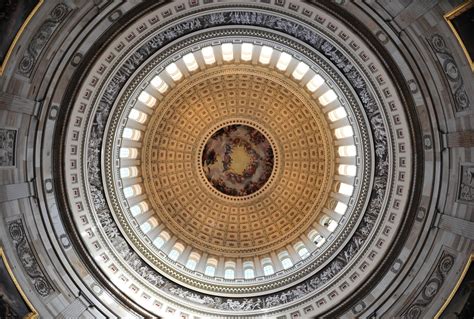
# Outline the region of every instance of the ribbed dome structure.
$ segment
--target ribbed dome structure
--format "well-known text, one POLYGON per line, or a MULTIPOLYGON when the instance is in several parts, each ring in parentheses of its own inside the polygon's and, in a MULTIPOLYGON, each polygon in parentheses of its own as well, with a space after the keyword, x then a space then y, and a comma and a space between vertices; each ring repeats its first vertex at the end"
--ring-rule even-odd
POLYGON ((0 208, 3 220, 0 235, 5 277, 14 278, 0 287, 0 316, 82 317, 245 318, 425 318, 469 311, 455 294, 469 268, 473 246, 472 152, 474 136, 472 72, 468 44, 463 44, 462 22, 452 20, 471 9, 470 3, 457 7, 451 2, 425 3, 381 0, 372 2, 275 0, 243 1, 183 0, 156 2, 87 1, 39 2, 36 7, 12 7, 8 16, 17 36, 4 35, 13 42, 5 52, 0 81, 0 208))

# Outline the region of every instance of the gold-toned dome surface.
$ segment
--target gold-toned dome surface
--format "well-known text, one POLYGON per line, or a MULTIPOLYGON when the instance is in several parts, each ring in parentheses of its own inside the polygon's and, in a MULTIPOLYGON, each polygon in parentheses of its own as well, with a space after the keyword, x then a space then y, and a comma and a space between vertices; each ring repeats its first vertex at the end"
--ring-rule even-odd
POLYGON ((306 231, 326 205, 334 183, 335 167, 335 153, 331 130, 320 107, 312 100, 308 92, 286 76, 262 68, 238 65, 226 65, 216 70, 210 69, 191 76, 178 83, 156 106, 144 138, 142 152, 142 174, 147 194, 160 224, 185 243, 202 251, 218 255, 242 257, 265 253, 283 247, 306 231), (233 125, 248 126, 262 133, 272 150, 272 172, 259 189, 245 196, 234 196, 217 189, 209 181, 203 161, 203 152, 211 136, 221 129, 233 125))

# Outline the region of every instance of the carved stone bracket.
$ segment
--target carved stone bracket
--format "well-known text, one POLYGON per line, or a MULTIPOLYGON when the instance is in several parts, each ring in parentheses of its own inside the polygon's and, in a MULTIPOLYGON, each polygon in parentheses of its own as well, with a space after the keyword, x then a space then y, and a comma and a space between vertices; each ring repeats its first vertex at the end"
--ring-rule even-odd
POLYGON ((446 44, 443 38, 440 35, 436 34, 429 39, 429 42, 436 55, 437 58, 444 72, 446 77, 454 100, 455 112, 459 112, 464 111, 470 107, 470 103, 468 95, 464 87, 464 82, 457 65, 455 60, 452 55, 447 49, 446 44))
POLYGON ((459 189, 458 188, 457 200, 467 204, 474 205, 474 164, 466 164, 460 166, 459 189))
POLYGON ((405 310, 400 318, 413 319, 422 317, 424 310, 431 302, 435 297, 439 291, 443 284, 449 272, 452 268, 455 260, 455 256, 445 251, 444 251, 436 264, 436 266, 429 278, 422 287, 422 289, 418 292, 417 296, 412 304, 405 310))
POLYGON ((40 267, 27 239, 23 223, 21 219, 17 219, 8 224, 8 228, 9 234, 13 241, 13 243, 19 259, 26 273, 31 280, 35 289, 42 297, 46 297, 52 293, 54 289, 40 267))
POLYGON ((16 166, 16 151, 15 153, 17 134, 17 130, 11 129, 2 128, 0 131, 0 168, 8 168, 16 166))
POLYGON ((58 28, 60 24, 64 21, 71 9, 66 4, 60 3, 53 8, 49 15, 49 16, 38 29, 30 41, 26 51, 21 60, 18 67, 18 72, 23 75, 29 76, 34 68, 41 53, 46 46, 53 34, 58 28))

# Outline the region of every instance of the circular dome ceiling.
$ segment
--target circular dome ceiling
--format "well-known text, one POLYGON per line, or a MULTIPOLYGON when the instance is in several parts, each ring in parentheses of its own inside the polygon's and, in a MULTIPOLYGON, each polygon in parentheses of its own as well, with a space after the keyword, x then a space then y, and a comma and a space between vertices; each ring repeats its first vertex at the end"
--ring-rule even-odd
MULTIPOLYGON (((143 76, 142 84, 137 84, 141 89, 122 97, 123 105, 134 105, 116 113, 119 119, 112 119, 109 131, 119 131, 109 135, 111 151, 106 151, 105 163, 119 163, 120 170, 106 164, 106 176, 113 198, 122 198, 128 203, 114 210, 122 227, 140 252, 149 257, 148 262, 175 281, 179 275, 183 285, 204 290, 212 283, 211 290, 231 295, 254 294, 288 285, 292 280, 306 276, 335 251, 353 230, 367 197, 367 191, 359 194, 358 165, 365 162, 359 173, 366 172, 363 184, 368 185, 370 170, 368 157, 360 158, 355 144, 359 139, 353 131, 368 133, 364 125, 351 127, 353 109, 343 107, 347 98, 322 70, 291 57, 295 52, 288 48, 289 53, 272 48, 273 43, 267 41, 266 45, 244 42, 238 45, 227 42, 212 46, 205 42, 195 43, 200 50, 195 53, 178 53, 171 64, 167 59, 143 76), (206 145, 216 132, 237 125, 257 129, 268 142, 271 150, 271 168, 261 189, 247 196, 234 196, 224 193, 209 182, 202 165, 206 145), (107 179, 118 171, 115 179, 107 179), (201 69, 196 68, 201 61, 201 69)), ((363 117, 359 116, 359 122, 365 123, 363 117)))
POLYGON ((39 1, 25 6, 5 5, 10 32, 18 28, 16 36, 7 31, 1 45, 13 41, 0 66, 0 210, 2 214, 0 255, 17 289, 9 289, 0 308, 14 299, 25 300, 24 314, 37 312, 43 317, 132 318, 274 318, 435 317, 453 312, 465 301, 452 290, 465 285, 457 280, 467 272, 466 262, 472 252, 472 128, 472 73, 459 45, 453 22, 473 9, 467 2, 450 12, 457 2, 364 1, 236 0, 100 1, 39 1))
MULTIPOLYGON (((175 87, 180 102, 171 99, 169 116, 163 117, 159 111, 157 118, 152 117, 149 125, 155 128, 148 137, 145 133, 143 157, 146 165, 143 171, 144 186, 152 195, 150 201, 158 214, 159 224, 162 219, 173 234, 179 234, 187 244, 197 245, 203 251, 220 255, 242 257, 265 253, 277 246, 283 247, 288 243, 281 240, 282 235, 290 241, 300 235, 297 230, 305 223, 313 223, 327 201, 333 183, 334 167, 334 148, 328 145, 331 136, 322 114, 314 114, 308 106, 282 84, 254 74, 252 70, 246 67, 227 66, 224 75, 221 70, 204 75, 199 72, 194 76, 199 80, 183 93, 180 86, 175 87), (258 190, 244 196, 234 196, 237 175, 225 174, 226 180, 210 180, 201 161, 211 138, 216 140, 216 133, 233 127, 251 128, 267 142, 266 149, 259 150, 249 133, 241 129, 226 134, 229 138, 242 140, 241 145, 251 150, 259 151, 255 156, 270 161, 269 168, 260 160, 263 180, 258 190), (287 124, 282 125, 284 118, 287 124)), ((168 112, 157 103, 157 110, 168 112)), ((250 157, 246 150, 243 156, 250 157)), ((255 160, 251 165, 259 164, 255 160)), ((228 156, 232 161, 231 152, 228 156)))
MULTIPOLYGON (((136 303, 158 314, 163 303, 172 304, 209 316, 224 312, 231 316, 275 313, 292 306, 326 298, 337 301, 348 295, 370 277, 370 273, 385 257, 403 218, 401 213, 408 204, 414 159, 410 156, 412 141, 403 98, 376 50, 341 20, 319 8, 311 7, 316 18, 299 20, 266 4, 234 3, 192 7, 168 20, 164 15, 167 5, 158 9, 145 12, 102 47, 99 56, 92 60, 76 92, 64 134, 65 148, 73 150, 64 160, 65 187, 76 229, 81 235, 81 240, 99 268, 118 289, 136 303)), ((322 312, 328 306, 322 301, 319 306, 322 312)))

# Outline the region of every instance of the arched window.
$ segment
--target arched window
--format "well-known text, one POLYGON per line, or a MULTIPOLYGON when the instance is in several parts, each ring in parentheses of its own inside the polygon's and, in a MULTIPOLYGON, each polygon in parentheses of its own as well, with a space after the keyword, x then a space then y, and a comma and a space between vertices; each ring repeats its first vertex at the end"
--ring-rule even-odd
POLYGON ((132 214, 132 216, 136 217, 138 215, 142 213, 141 208, 137 205, 130 207, 130 210, 132 214))
POLYGON ((248 268, 244 270, 244 275, 245 279, 252 279, 256 276, 255 275, 254 269, 250 268, 248 268))
POLYGON ((281 71, 285 71, 290 63, 292 59, 291 55, 285 52, 282 52, 276 65, 277 69, 281 71))
POLYGON ((320 75, 316 74, 306 85, 306 86, 310 92, 314 92, 325 82, 323 78, 320 75))
POLYGON ((341 215, 342 215, 346 212, 347 208, 347 205, 341 202, 338 202, 335 207, 334 210, 337 213, 341 215))
POLYGON ((212 277, 216 274, 215 273, 217 265, 217 260, 213 258, 209 258, 207 261, 206 267, 205 270, 205 275, 212 277))
POLYGON ((133 167, 126 167, 120 168, 120 177, 123 178, 130 178, 138 176, 138 168, 135 166, 131 166, 133 167))
POLYGON ((149 206, 148 206, 147 202, 143 201, 138 204, 131 207, 130 210, 132 214, 134 217, 149 210, 149 206))
POLYGON ((128 198, 139 195, 142 193, 142 188, 139 184, 135 184, 135 185, 130 186, 123 189, 124 196, 127 198, 128 198))
POLYGON ((136 148, 132 148, 122 147, 120 149, 120 155, 119 153, 120 158, 123 158, 134 159, 138 157, 138 151, 136 148))
POLYGON ((142 103, 151 108, 152 107, 154 106, 157 100, 155 98, 145 91, 142 91, 138 97, 138 100, 142 103))
POLYGON ((301 80, 307 72, 309 70, 309 66, 305 63, 303 62, 299 62, 297 66, 294 70, 292 74, 293 77, 297 80, 301 80))
POLYGON ((148 232, 157 226, 158 226, 158 222, 155 217, 152 217, 150 218, 140 226, 140 227, 144 233, 146 233, 148 232))
POLYGON ((224 278, 227 279, 234 279, 235 277, 235 269, 236 265, 235 262, 231 261, 229 261, 225 263, 224 270, 224 278))
POLYGON ((297 242, 294 246, 295 249, 299 256, 303 259, 307 258, 309 256, 309 252, 305 245, 304 246, 303 242, 297 242))
POLYGON ((348 125, 338 128, 335 129, 335 135, 337 139, 340 139, 353 136, 353 131, 351 126, 349 125, 348 125))
POLYGON ((191 270, 195 270, 196 266, 200 259, 200 254, 199 254, 196 252, 192 252, 190 255, 186 264, 186 267, 191 270))
POLYGON ((136 110, 137 109, 133 109, 130 111, 129 118, 139 123, 144 123, 147 119, 147 114, 143 112, 136 110))
POLYGON ((273 48, 266 46, 262 46, 261 49, 259 58, 259 62, 263 64, 268 64, 270 61, 272 56, 273 50, 273 48))
POLYGON ((353 176, 357 175, 356 174, 357 169, 355 165, 348 165, 342 164, 338 166, 338 171, 340 175, 353 176))
POLYGON ((270 264, 268 264, 263 267, 264 274, 267 276, 272 275, 274 272, 273 266, 270 264))
POLYGON ((157 237, 153 242, 153 243, 157 248, 161 248, 164 244, 165 242, 163 238, 161 237, 157 237))
POLYGON ((186 264, 186 267, 191 270, 195 270, 195 269, 197 265, 197 261, 193 260, 194 259, 189 259, 186 264))
POLYGON ((158 92, 162 94, 166 92, 168 88, 168 87, 167 83, 162 80, 159 76, 155 76, 150 83, 158 92))
POLYGON ((169 258, 175 261, 176 261, 184 250, 184 246, 182 244, 178 243, 176 243, 173 247, 169 254, 168 255, 169 258))
POLYGON ((322 246, 325 241, 325 238, 318 233, 314 228, 313 231, 312 229, 308 235, 308 238, 318 247, 322 246))
POLYGON ((293 266, 293 263, 287 251, 283 251, 279 253, 278 256, 281 262, 284 269, 287 269, 293 266))
POLYGON ((216 62, 216 61, 213 48, 210 46, 202 48, 201 52, 205 63, 208 64, 212 64, 216 62))
POLYGON ((351 196, 353 192, 354 187, 352 185, 344 183, 340 183, 338 187, 338 191, 339 193, 347 196, 351 196))
POLYGON ((307 258, 309 256, 309 252, 307 248, 306 247, 302 247, 298 252, 299 256, 303 259, 307 258))
POLYGON ((231 268, 227 268, 226 270, 225 268, 224 277, 226 279, 234 279, 235 274, 235 270, 231 268))
POLYGON ((128 139, 132 140, 137 141, 140 139, 141 135, 141 131, 134 129, 126 127, 123 132, 122 137, 128 139))
POLYGON ((225 43, 221 45, 222 53, 222 57, 224 61, 229 61, 233 60, 233 44, 231 43, 225 43))
POLYGON ((211 277, 215 275, 215 270, 216 270, 215 266, 211 265, 207 265, 205 269, 205 275, 209 276, 211 277))
POLYGON ((331 89, 330 89, 327 91, 319 97, 319 103, 323 106, 325 106, 334 101, 337 99, 337 94, 331 89))
POLYGON ((341 146, 338 148, 338 152, 339 156, 344 157, 352 157, 356 155, 356 147, 353 145, 344 145, 346 146, 341 146))
POLYGON ((266 258, 262 259, 262 265, 263 271, 265 276, 268 276, 274 274, 274 268, 272 262, 270 258, 266 258))
POLYGON ((161 248, 170 238, 170 236, 168 232, 164 231, 162 231, 158 237, 153 241, 153 243, 157 248, 161 248))
POLYGON ((172 63, 166 67, 166 71, 174 81, 179 81, 182 77, 183 75, 176 64, 174 63, 172 63))
POLYGON ((195 58, 193 53, 189 53, 184 56, 183 57, 183 61, 185 64, 188 70, 192 72, 193 71, 199 68, 199 66, 195 58))
POLYGON ((335 230, 338 224, 337 222, 332 219, 328 216, 327 215, 323 215, 323 216, 320 220, 320 224, 326 228, 331 232, 335 230))
POLYGON ((343 107, 339 107, 334 110, 328 113, 328 117, 332 123, 347 116, 347 114, 344 108, 343 107))
POLYGON ((253 44, 249 43, 243 43, 241 47, 241 59, 244 61, 248 61, 252 60, 253 44))
POLYGON ((180 254, 180 252, 178 250, 174 249, 172 249, 169 254, 169 258, 175 261, 177 260, 180 254))
POLYGON ((244 274, 244 278, 247 279, 253 279, 255 276, 254 265, 252 261, 247 261, 243 263, 244 274))

